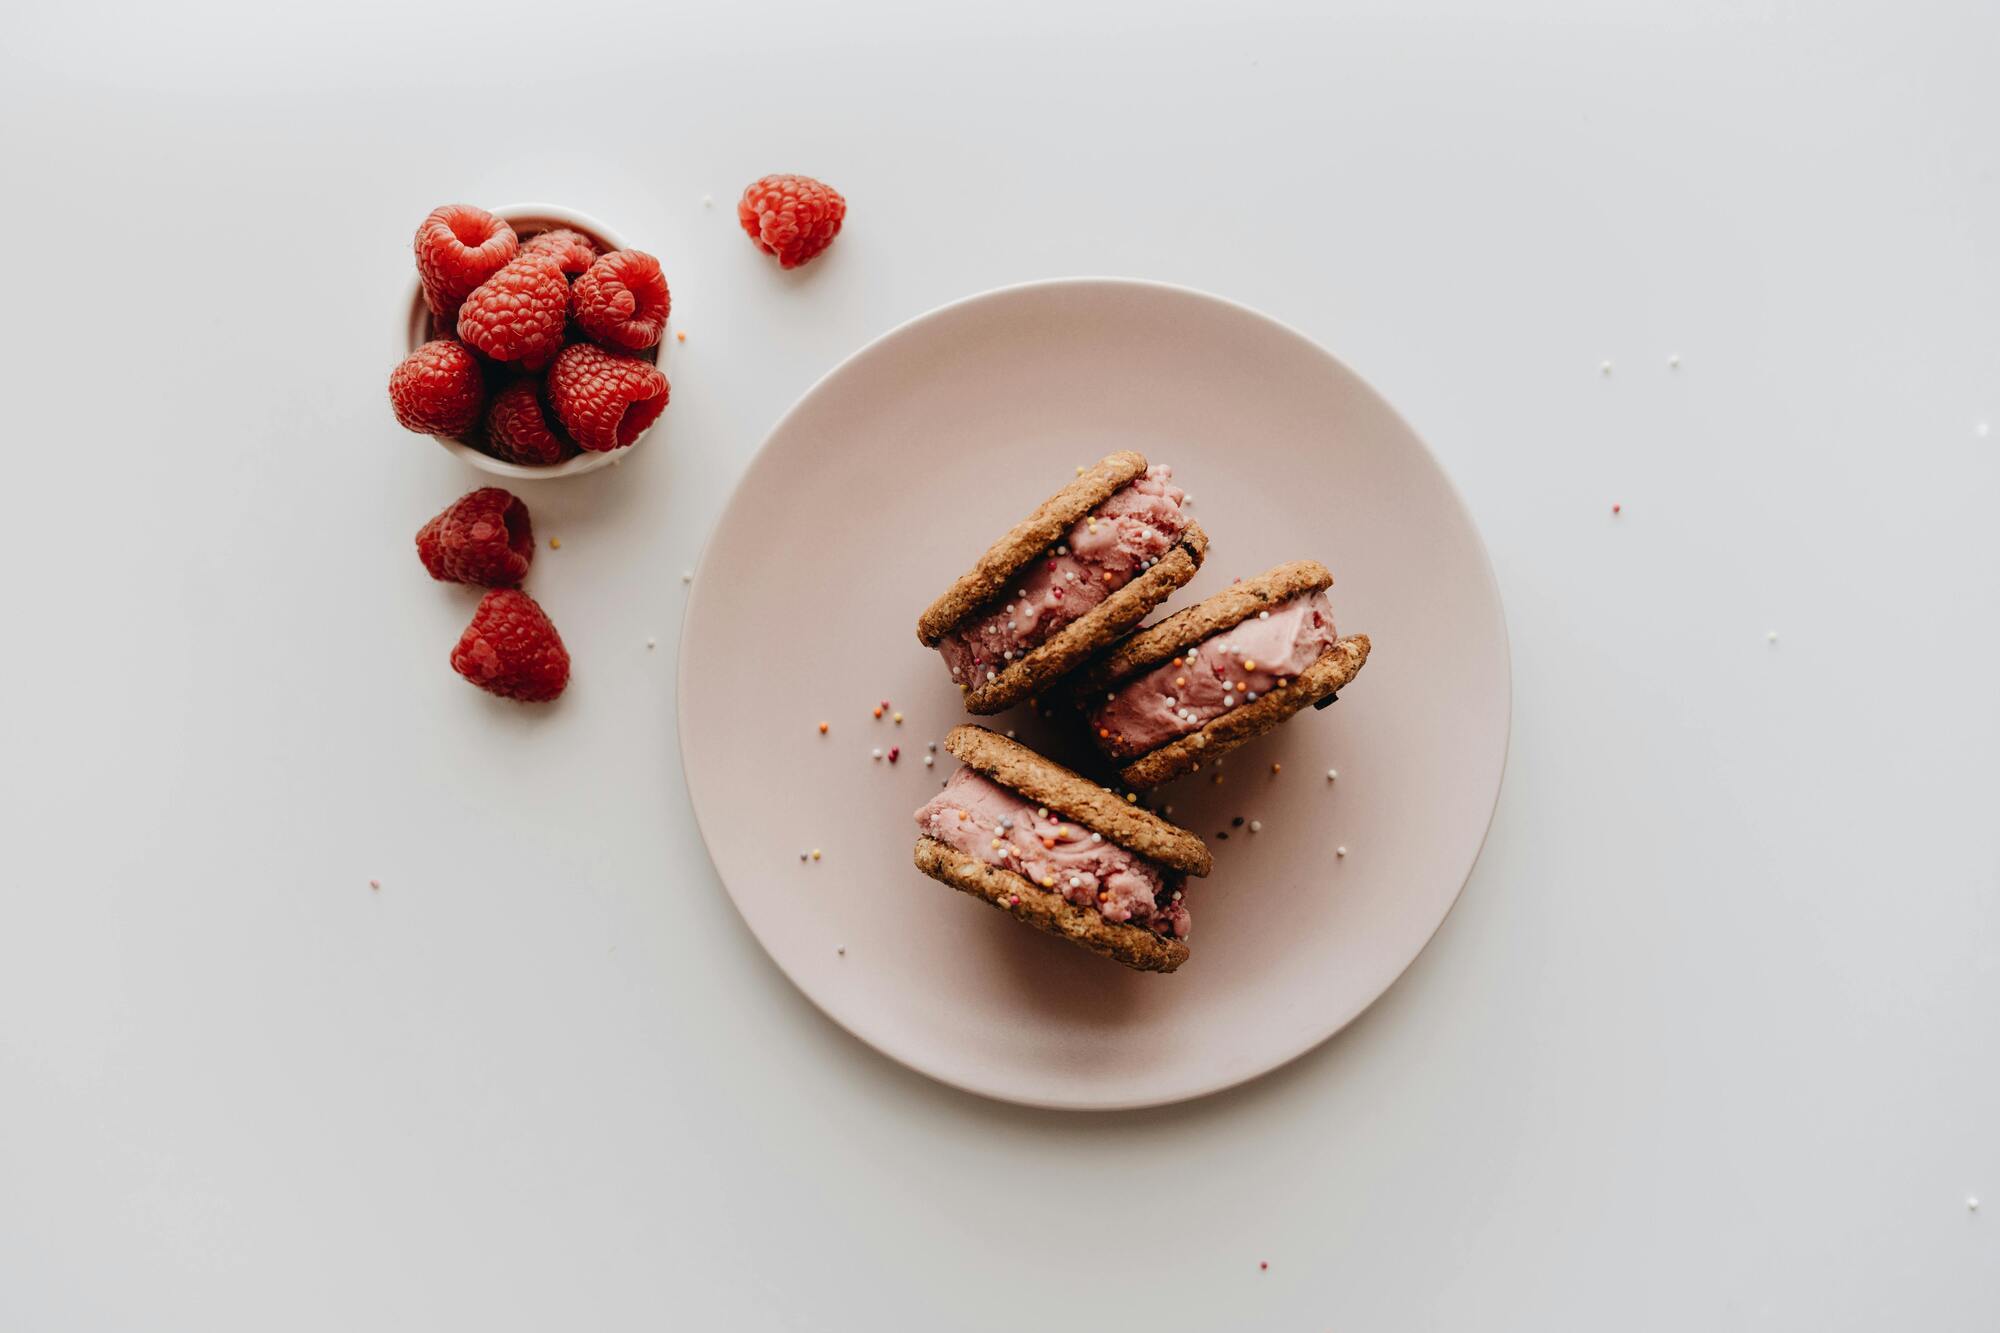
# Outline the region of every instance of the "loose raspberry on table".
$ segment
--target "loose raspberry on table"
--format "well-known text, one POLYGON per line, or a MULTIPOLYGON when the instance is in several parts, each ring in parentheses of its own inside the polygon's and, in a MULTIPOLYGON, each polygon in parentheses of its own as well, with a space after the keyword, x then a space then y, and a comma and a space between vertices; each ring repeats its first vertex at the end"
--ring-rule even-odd
POLYGON ((553 624, 532 597, 514 588, 488 592, 481 600, 471 622, 451 654, 451 666, 467 680, 498 696, 535 703, 554 699, 564 691, 569 677, 570 658, 553 624))
POLYGON ((738 205, 739 223, 761 250, 777 257, 784 270, 805 264, 826 249, 841 230, 847 203, 836 190, 810 177, 782 174, 765 176, 747 188, 738 205))
POLYGON ((506 461, 529 466, 550 466, 578 453, 576 446, 559 435, 552 426, 541 399, 540 386, 534 381, 518 380, 495 394, 487 410, 485 425, 485 441, 487 452, 506 461))
POLYGON ((435 580, 507 588, 519 584, 527 573, 533 557, 534 544, 529 512, 524 503, 503 488, 487 487, 465 494, 425 524, 415 536, 420 561, 435 580))
POLYGON ((581 449, 602 452, 630 445, 661 413, 668 402, 670 387, 666 376, 652 363, 632 356, 611 352, 588 343, 575 343, 561 349, 548 373, 548 395, 560 421, 581 449))
POLYGON ((419 226, 414 241, 416 261, 428 305, 444 327, 450 329, 462 300, 516 256, 519 241, 508 223, 471 205, 446 205, 432 211, 419 226))
POLYGON ((610 348, 636 352, 656 345, 662 337, 670 310, 670 292, 657 258, 637 250, 614 251, 596 260, 572 285, 574 317, 587 335, 610 348))
POLYGON ((533 236, 521 244, 521 253, 548 253, 557 258, 559 266, 566 277, 573 278, 588 269, 598 256, 598 249, 589 238, 576 231, 565 228, 557 228, 533 236))
POLYGON ((457 329, 461 341, 496 360, 538 369, 561 347, 569 308, 570 291, 555 256, 545 252, 518 256, 468 295, 459 309, 457 329))
POLYGON ((463 344, 449 339, 436 339, 420 346, 393 369, 389 383, 389 395, 397 421, 408 430, 426 434, 456 436, 470 429, 479 419, 485 393, 481 370, 474 356, 463 344))

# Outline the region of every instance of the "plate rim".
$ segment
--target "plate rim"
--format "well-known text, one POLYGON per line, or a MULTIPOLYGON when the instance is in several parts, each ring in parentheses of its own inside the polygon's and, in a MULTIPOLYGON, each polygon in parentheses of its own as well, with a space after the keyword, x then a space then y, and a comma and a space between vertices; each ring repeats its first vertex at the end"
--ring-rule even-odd
POLYGON ((1417 964, 1456 909, 1482 857, 1493 826, 1511 758, 1513 731, 1513 660, 1505 603, 1487 542, 1460 487, 1426 440, 1374 384, 1312 337, 1264 311, 1203 289, 1163 280, 1107 275, 1079 275, 1026 280, 985 289, 933 306, 886 329, 848 353, 806 387, 770 427, 738 473, 727 500, 711 522, 694 569, 695 578, 682 607, 680 643, 676 654, 675 706, 676 736, 687 803, 709 864, 734 910, 769 962, 816 1011, 865 1048, 916 1074, 961 1092, 1004 1103, 1050 1111, 1119 1112, 1182 1104, 1212 1097, 1278 1072, 1317 1050, 1369 1012, 1417 964), (1286 1057, 1249 1073, 1228 1073, 1192 1089, 1167 1094, 1115 1100, 1070 1100, 1033 1095, 963 1080, 924 1066, 895 1046, 864 1034, 813 995, 777 957, 722 874, 696 797, 687 748, 688 619, 704 592, 701 570, 719 533, 744 499, 744 484, 765 459, 777 437, 827 385, 859 361, 923 325, 973 305, 1037 291, 1084 287, 1118 288, 1162 292, 1218 305, 1302 343, 1352 378, 1408 433, 1460 512, 1472 537, 1498 619, 1504 721, 1499 765, 1491 801, 1471 857, 1442 914, 1401 968, 1351 1013, 1333 1022, 1286 1057))

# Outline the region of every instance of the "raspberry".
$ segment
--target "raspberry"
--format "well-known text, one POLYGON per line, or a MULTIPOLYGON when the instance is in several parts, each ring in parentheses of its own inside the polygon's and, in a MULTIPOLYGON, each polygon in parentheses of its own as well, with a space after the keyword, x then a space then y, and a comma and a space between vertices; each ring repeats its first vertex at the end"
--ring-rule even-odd
POLYGON ((463 299, 517 255, 518 239, 507 223, 471 205, 447 205, 434 210, 417 229, 414 243, 417 265, 430 309, 448 327, 463 299))
POLYGON ((575 446, 555 433, 550 424, 535 382, 522 380, 509 385, 494 396, 488 410, 485 424, 487 452, 504 460, 528 466, 544 466, 556 464, 578 452, 575 446))
POLYGON ((535 702, 553 700, 563 692, 569 676, 569 657, 553 624, 533 599, 517 589, 499 589, 485 594, 451 656, 451 665, 464 678, 493 694, 517 700, 535 702))
POLYGON ((457 436, 477 422, 484 399, 484 387, 478 362, 464 345, 453 340, 438 339, 423 344, 392 371, 388 391, 397 421, 408 430, 427 434, 457 436))
POLYGON ((841 230, 847 203, 837 191, 810 177, 793 175, 769 175, 748 186, 738 206, 739 223, 763 252, 777 256, 783 269, 791 269, 809 261, 825 250, 841 230))
POLYGON ((533 556, 533 536, 528 509, 518 498, 502 488, 477 489, 459 498, 422 527, 415 538, 420 561, 435 580, 495 587, 517 586, 526 575, 533 556))
POLYGON ((629 445, 656 419, 667 404, 670 390, 667 378, 652 364, 639 358, 610 352, 588 343, 576 343, 562 348, 548 374, 548 396, 563 426, 583 449, 602 452, 629 445))
POLYGON ((670 293, 657 258, 638 250, 615 251, 596 260, 572 285, 575 318, 588 336, 609 347, 637 352, 660 342, 670 309, 670 293))
POLYGON ((459 309, 457 328, 460 339, 491 358, 533 368, 546 363, 561 346, 568 310, 570 293, 555 255, 545 252, 517 257, 468 295, 459 309))
POLYGON ((597 247, 589 238, 571 229, 557 228, 536 235, 522 244, 521 253, 548 253, 557 257, 562 272, 572 279, 586 270, 598 257, 597 247))

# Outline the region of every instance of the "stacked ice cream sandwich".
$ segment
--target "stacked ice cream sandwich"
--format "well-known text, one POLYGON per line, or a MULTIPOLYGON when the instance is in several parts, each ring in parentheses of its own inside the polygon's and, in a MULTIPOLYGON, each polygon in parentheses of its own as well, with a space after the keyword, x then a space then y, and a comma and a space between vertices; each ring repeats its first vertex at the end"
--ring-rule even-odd
MULTIPOLYGON (((970 712, 991 715, 1030 698, 1060 696, 1071 702, 1109 766, 1128 788, 1157 787, 1269 730, 1310 705, 1324 707, 1360 670, 1371 650, 1367 635, 1338 637, 1327 592, 1334 579, 1324 566, 1310 559, 1279 566, 1134 633, 1141 620, 1196 574, 1209 538, 1188 514, 1170 468, 1122 451, 1085 470, 1000 539, 918 619, 918 638, 940 653, 970 712)), ((1188 957, 1185 877, 1207 875, 1211 859, 1201 839, 1022 745, 975 726, 950 732, 944 747, 965 765, 917 815, 916 866, 930 877, 1135 969, 1171 972, 1188 957)))

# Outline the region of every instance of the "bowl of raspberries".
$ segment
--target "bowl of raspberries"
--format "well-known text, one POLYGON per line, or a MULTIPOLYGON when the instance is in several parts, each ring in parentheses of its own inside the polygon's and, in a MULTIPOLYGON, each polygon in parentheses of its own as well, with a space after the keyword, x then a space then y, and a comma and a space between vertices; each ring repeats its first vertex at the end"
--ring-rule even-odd
POLYGON ((513 478, 559 477, 592 471, 613 461, 647 432, 669 403, 669 384, 662 367, 670 303, 669 288, 656 257, 629 247, 604 225, 578 212, 533 203, 488 211, 469 205, 442 205, 424 219, 413 240, 418 278, 407 317, 407 356, 390 374, 389 395, 396 418, 406 429, 430 435, 470 464, 490 473, 513 478))

